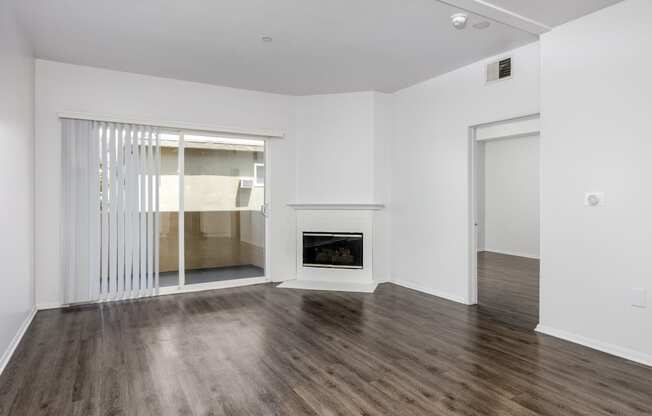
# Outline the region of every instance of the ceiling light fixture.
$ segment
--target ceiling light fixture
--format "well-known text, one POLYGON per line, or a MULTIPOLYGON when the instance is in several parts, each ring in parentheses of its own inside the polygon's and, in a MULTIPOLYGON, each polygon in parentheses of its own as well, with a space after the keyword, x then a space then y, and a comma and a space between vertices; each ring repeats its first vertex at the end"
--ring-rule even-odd
POLYGON ((465 29, 468 18, 467 14, 461 13, 457 13, 451 16, 451 18, 453 27, 459 30, 465 29))
POLYGON ((264 36, 261 38, 262 42, 267 43, 271 43, 273 40, 274 39, 270 36, 264 36))

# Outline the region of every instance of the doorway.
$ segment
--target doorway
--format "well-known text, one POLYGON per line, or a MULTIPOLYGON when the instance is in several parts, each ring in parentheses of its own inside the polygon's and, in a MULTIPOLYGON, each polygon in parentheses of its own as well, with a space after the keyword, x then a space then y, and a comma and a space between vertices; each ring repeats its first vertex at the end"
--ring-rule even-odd
POLYGON ((484 315, 508 324, 533 330, 539 322, 539 225, 540 221, 539 206, 539 159, 539 115, 532 115, 472 127, 470 136, 472 153, 472 254, 472 289, 479 311, 484 315))
POLYGON ((159 260, 161 293, 200 290, 265 282, 266 278, 267 251, 266 247, 268 194, 265 184, 269 177, 265 139, 223 135, 210 135, 189 131, 172 131, 160 134, 161 151, 160 214, 160 255, 159 260))

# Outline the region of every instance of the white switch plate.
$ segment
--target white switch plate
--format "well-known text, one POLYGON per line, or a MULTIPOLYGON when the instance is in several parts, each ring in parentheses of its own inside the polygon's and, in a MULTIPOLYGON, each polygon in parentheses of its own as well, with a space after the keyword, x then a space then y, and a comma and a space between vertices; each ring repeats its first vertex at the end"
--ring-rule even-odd
POLYGON ((599 207, 604 206, 604 199, 605 201, 604 193, 600 192, 586 192, 585 195, 584 200, 585 206, 592 207, 599 207))
POLYGON ((640 308, 647 308, 647 290, 640 288, 633 288, 631 291, 631 302, 632 306, 640 308))

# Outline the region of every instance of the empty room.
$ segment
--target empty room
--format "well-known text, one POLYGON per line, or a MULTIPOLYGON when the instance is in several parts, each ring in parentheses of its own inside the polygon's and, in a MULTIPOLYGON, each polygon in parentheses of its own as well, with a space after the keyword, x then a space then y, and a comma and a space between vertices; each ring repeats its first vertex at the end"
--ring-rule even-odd
POLYGON ((648 267, 652 245, 650 177, 652 93, 652 2, 648 0, 57 0, 0 0, 0 134, 3 146, 0 168, 2 277, 0 281, 0 416, 201 415, 407 415, 652 416, 652 275, 648 267))

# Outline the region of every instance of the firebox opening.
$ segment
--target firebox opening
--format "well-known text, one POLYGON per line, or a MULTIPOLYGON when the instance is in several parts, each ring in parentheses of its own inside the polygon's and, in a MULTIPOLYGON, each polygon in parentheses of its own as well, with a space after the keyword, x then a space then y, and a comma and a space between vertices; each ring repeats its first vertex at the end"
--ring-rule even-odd
POLYGON ((351 233, 303 232, 303 266, 308 267, 338 268, 351 269, 363 269, 363 233, 351 233))

